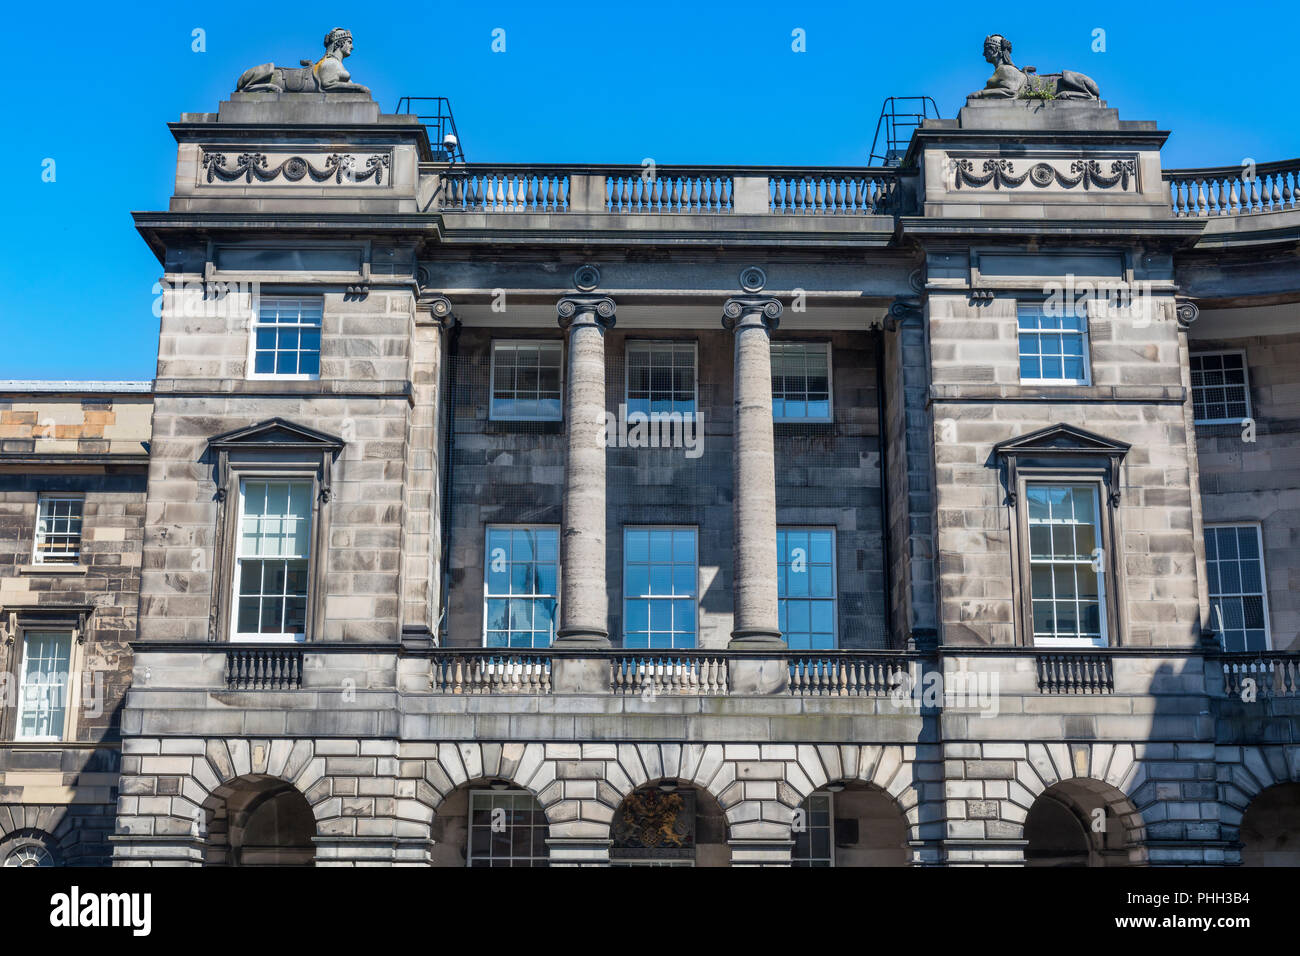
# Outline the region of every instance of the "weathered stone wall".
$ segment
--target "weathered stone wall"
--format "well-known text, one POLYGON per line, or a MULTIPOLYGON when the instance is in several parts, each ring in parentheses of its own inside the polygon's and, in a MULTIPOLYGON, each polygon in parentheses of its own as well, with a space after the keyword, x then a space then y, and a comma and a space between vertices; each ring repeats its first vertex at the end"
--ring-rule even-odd
POLYGON ((1300 334, 1259 335, 1236 338, 1204 337, 1194 328, 1189 348, 1194 355, 1198 351, 1245 350, 1254 425, 1254 442, 1241 425, 1197 425, 1196 429, 1204 518, 1207 523, 1259 523, 1262 531, 1272 647, 1277 650, 1300 649, 1300 441, 1300 334))
MULTIPOLYGON (((615 329, 605 333, 607 411, 615 417, 626 399, 624 358, 628 340, 677 340, 697 343, 699 405, 704 421, 699 457, 688 457, 683 448, 612 448, 607 451, 607 586, 610 597, 610 635, 617 647, 622 636, 623 528, 635 525, 683 525, 697 528, 699 556, 699 647, 725 647, 732 631, 732 357, 730 332, 709 330, 689 333, 615 329)), ((834 424, 776 424, 777 524, 836 528, 839 631, 841 647, 886 647, 875 353, 869 334, 836 332, 819 335, 777 334, 773 341, 831 341, 834 424)), ((489 364, 492 339, 532 339, 539 331, 465 328, 459 344, 451 514, 452 552, 448 646, 481 646, 483 638, 483 566, 486 524, 560 524, 563 473, 562 423, 492 422, 489 418, 489 364)), ((545 331, 541 338, 561 341, 559 334, 545 331)))
POLYGON ((1063 387, 1020 385, 1016 301, 1012 294, 977 304, 960 295, 932 295, 929 300, 929 331, 933 368, 933 400, 942 617, 945 643, 1015 643, 1010 511, 993 447, 997 442, 1063 422, 1133 446, 1123 462, 1117 523, 1123 560, 1124 622, 1120 643, 1139 646, 1186 646, 1199 640, 1201 622, 1196 577, 1187 435, 1178 360, 1178 334, 1170 299, 1159 299, 1160 314, 1147 325, 1094 316, 1089 321, 1092 385, 1063 387))
POLYGON ((312 640, 339 641, 397 640, 401 621, 399 574, 403 536, 403 491, 411 410, 409 386, 413 298, 408 290, 375 291, 359 298, 334 287, 325 287, 320 379, 312 381, 245 380, 249 314, 235 310, 226 317, 194 319, 164 311, 151 462, 142 595, 142 640, 207 640, 217 516, 215 462, 206 445, 214 436, 276 417, 342 438, 346 444, 334 465, 329 535, 321 553, 326 600, 325 619, 312 640))

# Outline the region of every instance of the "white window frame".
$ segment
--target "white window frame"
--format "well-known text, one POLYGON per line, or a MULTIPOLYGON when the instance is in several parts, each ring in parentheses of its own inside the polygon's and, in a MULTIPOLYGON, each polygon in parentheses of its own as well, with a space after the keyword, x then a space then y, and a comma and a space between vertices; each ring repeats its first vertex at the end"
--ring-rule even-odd
MULTIPOLYGON (((1253 407, 1250 391, 1250 377, 1246 349, 1224 349, 1220 350, 1195 351, 1189 353, 1189 382, 1192 372, 1190 360, 1210 356, 1240 355, 1242 362, 1242 369, 1244 396, 1246 411, 1245 416, 1214 419, 1195 418, 1196 396, 1198 389, 1194 384, 1191 386, 1194 424, 1201 425, 1231 424, 1237 426, 1245 420, 1253 417, 1253 407)), ((1200 386, 1202 390, 1207 386, 1200 386)))
POLYGON ((564 412, 566 357, 563 339, 493 339, 490 344, 489 365, 489 421, 562 421, 564 412), (557 414, 552 416, 504 415, 496 413, 495 379, 496 367, 495 357, 499 346, 515 348, 522 346, 538 348, 545 346, 558 348, 560 354, 559 367, 559 408, 557 414))
MULTIPOLYGON (((1057 647, 1109 647, 1109 623, 1107 603, 1109 598, 1107 576, 1113 572, 1109 568, 1108 527, 1101 509, 1105 506, 1104 490, 1099 481, 1081 477, 1035 475, 1024 480, 1024 561, 1028 616, 1026 622, 1026 633, 1033 646, 1046 648, 1057 647), (1035 632, 1034 615, 1033 571, 1035 564, 1032 548, 1032 523, 1028 498, 1029 490, 1035 486, 1058 487, 1088 487, 1093 495, 1094 521, 1094 547, 1101 550, 1103 568, 1096 572, 1098 595, 1099 619, 1099 637, 1069 636, 1040 636, 1035 632)), ((1056 562, 1040 562, 1038 566, 1056 567, 1056 562)), ((1051 601, 1056 603, 1054 583, 1051 601)), ((1077 567, 1079 561, 1063 562, 1077 567)), ((1079 603, 1076 596, 1076 609, 1079 603)))
MULTIPOLYGON (((483 607, 481 637, 481 646, 488 649, 488 600, 506 600, 515 599, 536 600, 552 598, 555 603, 554 625, 549 646, 553 646, 559 623, 562 568, 559 555, 560 537, 560 525, 551 524, 489 523, 484 527, 483 577, 483 607), (556 533, 556 579, 554 595, 500 595, 490 594, 488 588, 488 571, 491 558, 489 547, 490 533, 494 530, 526 530, 530 531, 551 530, 556 533)), ((531 649, 504 647, 491 649, 507 653, 511 651, 523 652, 531 649)), ((532 648, 532 650, 540 650, 545 648, 532 648)))
POLYGON ((81 562, 82 549, 85 539, 85 494, 52 492, 52 493, 38 493, 34 531, 32 559, 34 564, 53 567, 64 566, 78 566, 81 562), (61 560, 49 560, 49 555, 41 550, 41 545, 47 533, 42 531, 42 518, 41 513, 42 505, 47 501, 66 501, 80 501, 81 509, 77 539, 77 549, 75 553, 62 553, 69 559, 61 560))
POLYGON ((700 644, 699 622, 699 605, 701 593, 699 551, 700 544, 699 527, 694 525, 638 525, 624 525, 622 544, 623 584, 622 644, 624 649, 635 651, 684 651, 698 649, 700 644), (654 648, 631 647, 628 643, 628 600, 669 601, 678 601, 686 599, 678 596, 660 595, 629 594, 627 583, 629 563, 628 554, 628 532, 643 531, 692 531, 694 536, 695 594, 690 598, 692 605, 695 643, 690 647, 654 648))
POLYGON ((18 686, 13 732, 14 740, 24 742, 57 742, 67 740, 74 725, 76 708, 79 704, 79 681, 74 678, 79 663, 77 633, 72 628, 24 625, 22 629, 21 639, 21 659, 19 663, 18 686), (62 689, 64 714, 62 724, 57 735, 24 736, 22 732, 22 718, 27 690, 25 678, 28 666, 29 656, 28 642, 32 636, 47 634, 65 635, 68 642, 68 672, 62 689))
MULTIPOLYGON (((623 401, 629 416, 633 413, 630 407, 631 400, 630 391, 630 352, 636 348, 678 348, 689 345, 692 351, 693 401, 694 411, 688 414, 692 420, 699 420, 700 414, 699 387, 699 359, 698 344, 697 340, 673 339, 630 339, 625 342, 624 357, 624 380, 623 401)), ((683 420, 688 416, 684 413, 674 413, 683 415, 683 420)), ((671 411, 657 414, 675 414, 671 411)))
POLYGON ((307 562, 307 584, 305 621, 310 620, 312 596, 312 550, 315 537, 313 524, 317 517, 311 504, 316 493, 315 483, 308 476, 265 475, 249 473, 237 475, 236 483, 238 497, 233 546, 233 571, 231 585, 230 624, 230 639, 232 643, 301 643, 306 641, 306 633, 292 633, 284 632, 277 634, 243 633, 239 631, 240 584, 243 560, 267 560, 271 558, 242 554, 243 527, 245 515, 245 485, 249 482, 284 483, 305 485, 308 489, 307 530, 307 554, 300 559, 307 562))
MULTIPOLYGON (((1024 307, 1037 307, 1041 312, 1045 300, 1022 299, 1015 302, 1017 331, 1016 344, 1016 367, 1019 385, 1028 386, 1063 386, 1084 387, 1091 386, 1090 310, 1086 307, 1077 317, 1081 320, 1081 328, 1082 352, 1083 378, 1079 379, 1061 378, 1054 379, 1040 378, 1025 379, 1021 373, 1020 326, 1020 310, 1024 307)), ((1041 369, 1043 354, 1040 349, 1037 353, 1041 369)), ((1024 330, 1034 335, 1036 330, 1024 330)), ((1062 369, 1064 372, 1064 358, 1062 358, 1062 369)), ((1046 330, 1046 334, 1052 334, 1052 330, 1046 330)), ((1040 335, 1044 332, 1040 330, 1036 333, 1040 335)))
POLYGON ((320 379, 319 367, 323 357, 325 306, 323 295, 266 294, 255 298, 256 310, 251 313, 247 357, 247 379, 252 380, 310 381, 320 379), (318 372, 314 374, 308 373, 260 373, 256 372, 257 340, 258 330, 265 329, 298 328, 300 336, 303 329, 316 329, 320 335, 320 347, 318 351, 318 372), (261 306, 264 302, 277 300, 295 300, 301 303, 309 301, 319 304, 321 317, 318 325, 302 323, 261 323, 261 306))
POLYGON ((783 415, 778 417, 774 412, 773 419, 774 423, 830 423, 834 421, 835 408, 834 403, 833 352, 832 343, 828 341, 817 341, 783 340, 771 342, 770 356, 774 356, 777 350, 812 349, 819 348, 824 350, 827 374, 827 403, 828 411, 826 416, 813 416, 809 415, 793 417, 783 415))
MULTIPOLYGON (((828 820, 828 835, 829 857, 826 864, 831 868, 836 867, 835 842, 835 808, 834 793, 827 791, 815 791, 805 798, 805 802, 810 801, 815 797, 825 798, 827 802, 828 820)), ((801 861, 810 865, 814 862, 819 862, 824 858, 809 856, 801 861)), ((809 847, 810 853, 812 848, 811 833, 811 826, 806 826, 806 831, 809 835, 809 847)), ((812 812, 810 807, 808 812, 812 812)))
MULTIPOLYGON (((778 609, 782 600, 807 600, 811 602, 830 602, 832 610, 832 630, 833 644, 831 650, 839 648, 838 615, 839 608, 838 597, 837 536, 835 527, 804 525, 778 525, 777 532, 829 532, 831 537, 831 581, 832 593, 830 598, 791 596, 781 597, 778 579, 778 609)), ((778 551, 778 577, 782 557, 778 551)), ((810 649, 807 653, 816 653, 820 651, 810 649)))
MULTIPOLYGON (((1258 547, 1261 591, 1264 623, 1265 645, 1263 652, 1272 651, 1271 626, 1271 618, 1269 604, 1269 594, 1267 578, 1267 565, 1262 534, 1262 524, 1258 522, 1241 521, 1239 522, 1221 522, 1205 523, 1204 529, 1232 528, 1236 529, 1251 528, 1255 530, 1258 547)), ((1252 596, 1239 591, 1233 594, 1219 594, 1218 598, 1252 596)), ((1222 630, 1216 631, 1222 640, 1222 630)), ((1211 620, 1211 625, 1215 626, 1218 622, 1211 620)), ((1214 600, 1214 595, 1210 595, 1210 600, 1214 600)), ((1207 580, 1207 593, 1210 587, 1207 580)))
MULTIPOLYGON (((473 829, 474 801, 477 796, 522 795, 528 796, 542 809, 539 800, 529 791, 518 789, 494 790, 479 787, 469 790, 467 805, 468 809, 466 824, 466 868, 472 867, 475 859, 473 852, 473 829)), ((545 866, 549 867, 549 846, 546 855, 540 857, 534 856, 531 852, 531 839, 528 859, 531 864, 539 860, 544 861, 545 866)), ((518 858, 513 856, 501 859, 509 859, 513 863, 518 858)), ((489 855, 488 859, 497 859, 489 855)), ((535 828, 530 827, 530 831, 535 828)))

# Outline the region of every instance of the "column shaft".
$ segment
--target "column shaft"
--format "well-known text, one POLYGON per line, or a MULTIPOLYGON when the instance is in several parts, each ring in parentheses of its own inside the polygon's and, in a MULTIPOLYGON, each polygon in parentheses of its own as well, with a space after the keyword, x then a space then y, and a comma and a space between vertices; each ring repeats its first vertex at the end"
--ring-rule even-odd
POLYGON ((568 332, 568 354, 564 404, 565 426, 564 484, 560 548, 561 566, 560 621, 556 639, 557 647, 608 647, 608 602, 606 578, 605 385, 604 329, 614 324, 614 301, 601 295, 563 298, 557 308, 560 323, 568 332))
POLYGON ((775 326, 783 308, 775 298, 754 296, 729 299, 724 308, 724 324, 734 331, 733 545, 734 577, 734 626, 730 646, 740 648, 784 648, 779 628, 777 578, 775 481, 769 328, 775 326))

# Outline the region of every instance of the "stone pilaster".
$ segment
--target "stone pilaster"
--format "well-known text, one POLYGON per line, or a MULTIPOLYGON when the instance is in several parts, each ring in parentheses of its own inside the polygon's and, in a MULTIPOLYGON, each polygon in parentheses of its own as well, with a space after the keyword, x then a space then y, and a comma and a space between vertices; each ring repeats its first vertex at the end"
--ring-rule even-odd
POLYGON ((422 292, 416 300, 411 330, 412 348, 410 376, 414 400, 408 415, 403 488, 405 516, 401 557, 402 601, 402 641, 408 647, 430 647, 435 643, 440 615, 441 540, 440 437, 440 384, 443 371, 443 334, 458 322, 448 297, 422 292))
POLYGON ((785 648, 779 628, 776 546, 775 480, 769 331, 777 325, 783 309, 778 299, 757 294, 729 298, 724 305, 722 324, 734 333, 734 385, 733 494, 734 624, 730 647, 742 649, 785 648))
POLYGON ((555 642, 558 647, 609 647, 606 573, 605 388, 605 354, 604 331, 615 323, 615 302, 609 297, 597 295, 576 295, 561 299, 557 305, 559 325, 568 332, 568 355, 564 407, 566 425, 561 540, 560 544, 561 574, 560 624, 555 642))

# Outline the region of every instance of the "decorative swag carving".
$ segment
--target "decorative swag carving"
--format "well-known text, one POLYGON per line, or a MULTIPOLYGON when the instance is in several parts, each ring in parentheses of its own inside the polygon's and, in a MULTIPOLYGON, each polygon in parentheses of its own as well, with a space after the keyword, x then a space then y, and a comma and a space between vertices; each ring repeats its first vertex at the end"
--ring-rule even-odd
POLYGON ((356 171, 356 157, 350 154, 334 153, 325 157, 323 169, 317 167, 307 158, 293 155, 272 167, 266 155, 258 152, 243 153, 236 157, 233 168, 227 167, 227 157, 225 153, 204 151, 201 162, 206 171, 206 182, 234 182, 242 179, 246 182, 271 182, 281 177, 290 182, 298 182, 307 177, 316 182, 353 183, 358 184, 373 180, 376 185, 382 185, 384 172, 391 164, 391 157, 386 154, 373 154, 366 159, 365 171, 356 171))
POLYGON ((1039 188, 1045 188, 1054 184, 1070 190, 1081 185, 1084 190, 1092 188, 1109 189, 1119 186, 1121 191, 1128 191, 1130 180, 1136 178, 1136 165, 1133 159, 1121 159, 1110 162, 1110 176, 1102 172, 1102 163, 1097 160, 1076 160, 1071 163, 1069 176, 1045 161, 1036 163, 1023 173, 1016 174, 1013 161, 1000 158, 987 158, 982 165, 983 173, 976 173, 974 161, 968 158, 956 158, 951 160, 955 175, 955 189, 965 186, 977 188, 992 184, 994 189, 1021 187, 1026 181, 1039 188))

